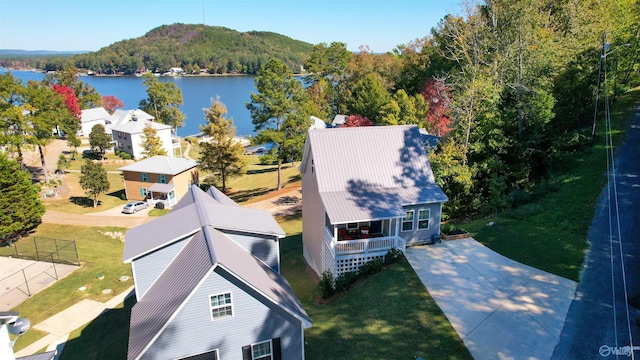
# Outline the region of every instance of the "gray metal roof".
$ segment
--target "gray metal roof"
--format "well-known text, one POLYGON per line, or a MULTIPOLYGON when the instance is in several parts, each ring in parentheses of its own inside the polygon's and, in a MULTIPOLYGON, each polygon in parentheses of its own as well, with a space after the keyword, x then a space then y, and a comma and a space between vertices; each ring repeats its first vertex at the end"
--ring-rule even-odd
POLYGON ((87 109, 81 111, 81 122, 84 123, 102 119, 106 120, 112 117, 109 112, 102 107, 95 108, 87 109))
POLYGON ((124 244, 123 261, 129 262, 136 258, 191 235, 203 227, 208 226, 218 229, 271 236, 284 237, 285 233, 279 225, 267 211, 219 203, 194 184, 190 189, 170 212, 162 217, 138 226, 127 231, 124 244), (199 216, 198 207, 203 208, 203 214, 199 216))
POLYGON ((176 185, 170 184, 159 183, 155 183, 148 189, 152 192, 163 193, 168 193, 174 190, 176 185))
POLYGON ((124 171, 131 171, 147 173, 176 175, 193 168, 197 166, 197 162, 193 160, 182 158, 178 158, 166 156, 153 156, 122 167, 117 170, 124 171))
POLYGON ((329 217, 333 223, 394 217, 400 216, 400 206, 404 204, 416 204, 447 201, 447 197, 436 184, 418 127, 414 125, 403 126, 376 126, 309 130, 302 167, 306 169, 312 156, 319 191, 329 217))
POLYGON ((168 125, 159 123, 149 120, 138 120, 136 121, 129 121, 115 126, 111 128, 112 131, 116 131, 124 133, 133 134, 142 133, 146 126, 150 126, 156 130, 165 130, 173 128, 168 125))
POLYGON ((42 353, 16 358, 16 360, 51 360, 55 358, 57 352, 55 349, 54 351, 50 351, 42 353))
MULTIPOLYGON (((212 205, 228 209, 244 209, 238 206, 231 206, 212 203, 209 196, 194 185, 191 189, 192 196, 185 202, 180 210, 169 213, 163 219, 168 219, 161 224, 168 224, 165 229, 177 224, 175 218, 166 218, 175 212, 182 216, 188 215, 199 223, 205 223, 192 234, 186 234, 181 238, 190 237, 186 245, 145 294, 134 306, 131 313, 128 358, 138 360, 152 344, 176 315, 178 311, 209 275, 214 271, 223 276, 232 276, 254 289, 261 295, 260 301, 271 307, 278 306, 299 320, 306 329, 312 325, 310 320, 286 279, 247 251, 226 235, 206 223, 211 217, 210 210, 212 205)), ((148 223, 128 231, 125 243, 125 254, 129 242, 136 243, 144 237, 151 238, 158 234, 146 234, 148 223), (132 230, 136 236, 130 237, 132 230)))
POLYGON ((217 201, 221 204, 225 205, 236 206, 240 206, 222 192, 212 185, 208 190, 207 193, 208 194, 217 201))

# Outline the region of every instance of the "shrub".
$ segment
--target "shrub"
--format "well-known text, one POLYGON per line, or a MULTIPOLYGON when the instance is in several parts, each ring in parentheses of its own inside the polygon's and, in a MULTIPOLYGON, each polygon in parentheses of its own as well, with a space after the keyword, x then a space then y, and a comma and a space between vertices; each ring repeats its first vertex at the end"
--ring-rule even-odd
POLYGON ((387 264, 393 264, 403 259, 404 255, 401 250, 395 248, 391 248, 387 253, 384 258, 384 263, 387 264))
POLYGON ((332 296, 335 292, 334 276, 333 273, 328 270, 322 273, 321 278, 318 285, 319 289, 320 295, 324 300, 332 296))
POLYGON ((374 274, 382 270, 383 264, 383 260, 380 258, 376 258, 360 266, 359 271, 359 275, 364 276, 366 276, 374 274))
POLYGON ((353 283, 357 280, 358 276, 355 272, 347 272, 340 274, 335 280, 335 291, 338 292, 342 292, 348 290, 353 283))

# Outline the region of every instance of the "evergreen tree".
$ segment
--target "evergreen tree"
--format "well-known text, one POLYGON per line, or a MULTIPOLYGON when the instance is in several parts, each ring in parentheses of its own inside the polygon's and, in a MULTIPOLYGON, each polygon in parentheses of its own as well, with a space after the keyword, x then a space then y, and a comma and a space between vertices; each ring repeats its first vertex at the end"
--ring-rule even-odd
POLYGON ((101 154, 101 158, 104 158, 104 156, 106 149, 110 148, 112 139, 110 135, 106 133, 104 126, 100 124, 97 124, 93 126, 89 135, 89 140, 90 146, 92 151, 96 152, 97 151, 101 154))
POLYGON ((291 71, 284 62, 272 58, 259 72, 255 80, 255 84, 258 94, 251 93, 251 101, 245 104, 250 111, 257 135, 254 139, 258 143, 273 143, 278 166, 278 173, 277 190, 282 189, 281 176, 282 162, 292 158, 298 158, 302 150, 306 133, 310 124, 309 110, 311 106, 301 83, 294 78, 291 71))
POLYGON ((107 176, 107 172, 103 167, 101 162, 96 162, 86 159, 81 168, 80 185, 85 192, 85 194, 93 200, 93 206, 94 208, 98 206, 98 196, 108 190, 110 185, 107 176))
POLYGON ((156 130, 148 122, 143 130, 142 144, 140 144, 143 150, 141 153, 144 158, 155 156, 166 156, 167 153, 163 146, 162 141, 158 135, 156 130))
POLYGON ((16 151, 19 164, 23 162, 22 155, 22 148, 26 141, 26 136, 25 132, 28 127, 24 114, 24 97, 25 89, 22 85, 20 80, 14 77, 9 71, 0 75, 0 145, 6 146, 9 151, 16 151))
POLYGON ((15 240, 40 224, 42 216, 45 212, 45 208, 40 199, 37 188, 33 185, 27 172, 21 170, 20 164, 15 161, 9 160, 4 153, 0 152, 0 205, 0 242, 7 242, 10 244, 15 240))
POLYGON ((246 167, 246 163, 242 157, 244 148, 235 138, 235 127, 231 118, 226 118, 227 109, 218 96, 205 111, 205 117, 208 123, 200 126, 202 132, 210 137, 209 141, 201 143, 201 155, 200 162, 202 169, 211 171, 215 182, 221 185, 221 189, 224 193, 226 189, 226 182, 228 178, 236 177, 244 174, 246 167))

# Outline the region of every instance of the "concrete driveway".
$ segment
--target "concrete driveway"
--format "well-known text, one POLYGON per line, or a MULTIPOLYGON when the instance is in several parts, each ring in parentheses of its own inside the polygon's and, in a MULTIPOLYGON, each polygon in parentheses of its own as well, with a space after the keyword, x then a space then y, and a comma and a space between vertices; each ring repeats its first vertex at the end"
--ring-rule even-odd
POLYGON ((494 252, 472 238, 460 240, 444 241, 440 244, 407 248, 406 257, 432 296, 449 320, 475 359, 550 359, 562 330, 567 312, 575 293, 577 283, 573 281, 521 264, 494 252))

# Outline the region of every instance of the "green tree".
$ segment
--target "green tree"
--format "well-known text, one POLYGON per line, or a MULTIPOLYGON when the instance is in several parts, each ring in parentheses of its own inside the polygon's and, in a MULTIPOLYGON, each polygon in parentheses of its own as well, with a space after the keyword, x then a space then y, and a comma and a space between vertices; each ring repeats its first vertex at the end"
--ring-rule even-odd
POLYGON ((251 92, 251 101, 245 104, 250 111, 257 135, 254 139, 259 143, 273 143, 278 167, 277 190, 281 189, 281 175, 282 163, 291 156, 302 151, 302 145, 310 123, 309 110, 311 106, 301 83, 293 77, 292 72, 284 62, 272 58, 259 72, 254 81, 258 94, 251 92))
POLYGON ((0 152, 0 203, 3 204, 0 208, 0 241, 11 243, 15 240, 40 224, 42 216, 45 212, 45 208, 40 199, 38 189, 32 183, 29 174, 21 169, 20 164, 15 161, 9 160, 4 153, 0 152))
POLYGON ((375 125, 393 125, 390 121, 390 116, 384 116, 397 111, 397 103, 393 109, 392 99, 386 89, 380 76, 374 73, 370 73, 356 83, 352 90, 351 96, 347 101, 347 108, 350 115, 361 115, 373 121, 375 125))
POLYGON ((112 139, 110 135, 106 133, 104 126, 100 124, 97 124, 93 126, 89 135, 89 143, 92 151, 94 152, 98 151, 101 155, 101 158, 104 158, 105 150, 111 147, 112 139))
POLYGON ((163 147, 162 141, 158 135, 156 130, 148 122, 143 130, 142 142, 141 143, 143 159, 154 156, 166 156, 167 154, 166 150, 163 147))
POLYGON ((174 82, 160 82, 152 73, 147 73, 143 75, 143 84, 147 89, 148 98, 141 100, 139 104, 141 110, 153 115, 157 121, 171 126, 175 128, 183 126, 186 116, 179 110, 179 106, 183 104, 183 99, 181 90, 174 82))
POLYGON ((94 208, 98 206, 99 203, 98 198, 99 195, 108 191, 110 185, 108 179, 106 170, 103 167, 101 162, 95 162, 87 158, 81 168, 80 185, 88 197, 92 199, 94 208))
POLYGON ((214 182, 221 185, 221 190, 226 192, 226 183, 227 179, 239 176, 244 174, 246 169, 246 164, 242 156, 244 149, 241 143, 234 138, 235 134, 235 127, 231 118, 226 118, 227 109, 217 96, 212 102, 209 108, 205 110, 206 125, 200 125, 200 129, 204 134, 209 136, 209 140, 201 144, 201 153, 200 164, 202 169, 211 171, 214 182))
POLYGON ((25 108, 28 112, 27 119, 28 129, 25 130, 25 139, 30 143, 36 145, 39 151, 45 182, 49 183, 49 176, 44 155, 44 147, 55 137, 59 136, 63 133, 70 134, 75 134, 79 127, 79 122, 69 111, 64 102, 64 97, 49 87, 39 82, 31 81, 27 84, 25 95, 25 108))
POLYGON ((102 104, 102 97, 93 87, 79 79, 77 67, 72 62, 68 61, 55 71, 47 74, 42 82, 48 85, 53 85, 55 84, 67 86, 73 90, 77 98, 79 107, 81 110, 101 106, 102 104))
POLYGON ((7 146, 10 151, 17 151, 19 163, 23 164, 22 151, 22 147, 27 141, 25 132, 28 127, 24 114, 24 99, 25 89, 22 85, 21 81, 13 76, 9 71, 0 75, 0 145, 7 146))

